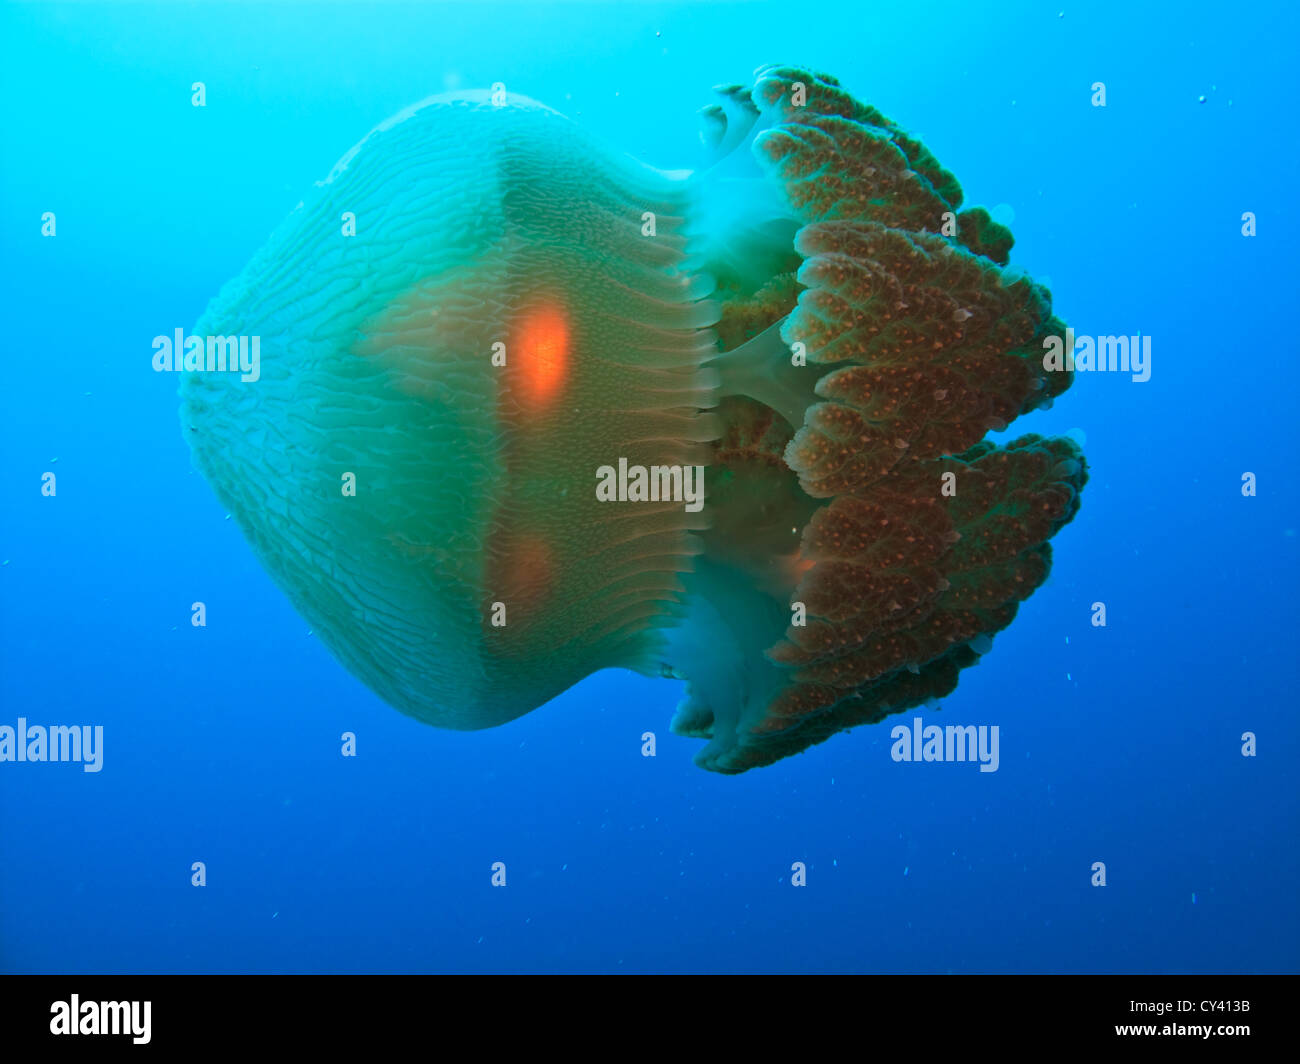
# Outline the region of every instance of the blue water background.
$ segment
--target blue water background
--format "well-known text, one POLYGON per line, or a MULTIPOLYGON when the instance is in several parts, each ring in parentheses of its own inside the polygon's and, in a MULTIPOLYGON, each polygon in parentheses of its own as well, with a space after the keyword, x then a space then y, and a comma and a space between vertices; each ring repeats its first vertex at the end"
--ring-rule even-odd
POLYGON ((503 7, 85 5, 0 7, 0 269, 6 306, 0 407, 0 722, 103 724, 105 768, 0 763, 0 969, 7 971, 1296 971, 1300 958, 1298 835, 1296 380, 1296 17, 1290 5, 1055 3, 861 3, 503 7), (621 147, 662 167, 693 166, 694 118, 710 89, 776 60, 820 67, 922 138, 975 202, 1014 210, 1015 262, 1050 281, 1057 312, 1082 333, 1151 335, 1152 380, 1081 376, 1053 409, 1016 422, 1011 433, 1084 431, 1092 476, 1079 517, 1055 538, 1055 571, 934 720, 1000 726, 1001 768, 891 762, 887 725, 860 729, 767 768, 729 779, 693 767, 697 742, 667 732, 680 684, 606 671, 510 726, 475 734, 431 730, 384 705, 330 657, 267 577, 191 462, 179 429, 175 377, 150 371, 153 336, 187 328, 316 180, 378 121, 433 92, 500 82, 568 113, 621 147), (194 600, 208 603, 207 629, 188 624, 194 600), (358 734, 359 757, 339 756, 342 732, 358 734), (490 887, 492 862, 507 862, 508 887, 490 887), (207 862, 207 887, 190 886, 191 862, 207 862), (57 213, 57 238, 39 236, 43 211, 57 213), (190 106, 191 82, 207 84, 207 108, 190 106), (642 732, 658 734, 658 757, 641 757, 642 732), (1259 756, 1241 757, 1242 732, 1257 733, 1259 756), (1108 627, 1089 625, 1093 602, 1107 603, 1108 627), (39 494, 45 470, 58 474, 56 499, 39 494), (1242 472, 1258 475, 1258 497, 1241 496, 1242 472), (1257 213, 1258 236, 1242 237, 1242 212, 1257 213), (1092 862, 1106 862, 1107 886, 1090 886, 1092 862), (807 863, 808 886, 790 885, 794 861, 807 863), (1095 81, 1106 83, 1107 107, 1090 106, 1095 81))

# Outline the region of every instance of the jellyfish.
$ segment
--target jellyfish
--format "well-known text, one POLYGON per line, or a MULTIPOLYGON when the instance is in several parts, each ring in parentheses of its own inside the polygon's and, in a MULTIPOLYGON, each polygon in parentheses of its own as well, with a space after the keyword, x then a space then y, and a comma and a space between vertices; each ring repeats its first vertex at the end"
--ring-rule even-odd
POLYGON ((473 91, 434 96, 386 120, 344 156, 205 309, 193 332, 208 342, 181 376, 181 420, 194 460, 274 581, 342 664, 397 710, 442 729, 496 727, 541 706, 598 669, 621 668, 686 682, 671 729, 702 740, 696 764, 726 774, 770 764, 841 732, 946 697, 1050 571, 1052 536, 1076 514, 1087 465, 1073 440, 1028 434, 1001 445, 984 437, 1060 395, 1071 376, 1043 367, 1044 340, 1065 335, 1047 290, 1007 264, 1013 236, 981 207, 963 208, 961 187, 922 144, 827 75, 795 67, 761 67, 749 85, 723 85, 701 113, 704 162, 690 171, 661 171, 612 149, 557 112, 530 99, 473 91), (251 381, 212 360, 229 337, 258 337, 261 372, 251 381))

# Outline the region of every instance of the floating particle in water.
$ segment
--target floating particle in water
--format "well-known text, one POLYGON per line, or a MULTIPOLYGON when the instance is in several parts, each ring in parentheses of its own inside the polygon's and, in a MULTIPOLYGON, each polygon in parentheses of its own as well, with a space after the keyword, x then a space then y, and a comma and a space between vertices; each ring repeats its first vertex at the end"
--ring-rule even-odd
POLYGON ((1203 104, 1207 102, 1207 97, 1204 95, 1200 95, 1197 102, 1200 104, 1203 104))
POLYGON ((909 873, 910 866, 905 866, 904 873, 903 872, 904 877, 907 877, 909 873))

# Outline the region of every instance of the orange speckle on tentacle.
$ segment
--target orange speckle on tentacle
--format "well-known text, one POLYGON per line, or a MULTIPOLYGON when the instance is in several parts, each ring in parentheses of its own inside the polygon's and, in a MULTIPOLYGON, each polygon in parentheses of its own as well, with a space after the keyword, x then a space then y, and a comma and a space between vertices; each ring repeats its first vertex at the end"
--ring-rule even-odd
POLYGON ((563 307, 556 301, 549 301, 527 311, 515 326, 513 342, 508 349, 507 357, 513 364, 512 378, 516 396, 528 406, 535 408, 548 406, 563 389, 569 376, 570 364, 570 332, 568 319, 563 307))

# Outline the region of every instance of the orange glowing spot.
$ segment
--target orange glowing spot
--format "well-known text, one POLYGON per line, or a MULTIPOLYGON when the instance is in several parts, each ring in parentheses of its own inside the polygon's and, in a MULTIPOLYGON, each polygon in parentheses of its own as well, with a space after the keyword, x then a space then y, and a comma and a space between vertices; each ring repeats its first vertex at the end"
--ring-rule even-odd
POLYGON ((549 596, 554 584, 556 573, 556 561, 551 547, 542 537, 528 534, 506 533, 498 538, 490 570, 490 584, 494 598, 506 604, 511 624, 517 627, 531 623, 549 596))
POLYGON ((507 561, 506 584, 517 595, 521 596, 530 589, 548 588, 553 576, 553 562, 551 549, 543 539, 531 538, 520 538, 507 561))
POLYGON ((789 589, 797 587, 806 573, 813 568, 816 563, 796 553, 789 555, 778 556, 775 561, 777 577, 784 588, 789 589))
POLYGON ((568 323, 562 307, 549 303, 529 311, 517 325, 512 354, 517 395, 532 406, 546 405, 556 397, 565 383, 569 371, 570 340, 568 323))

